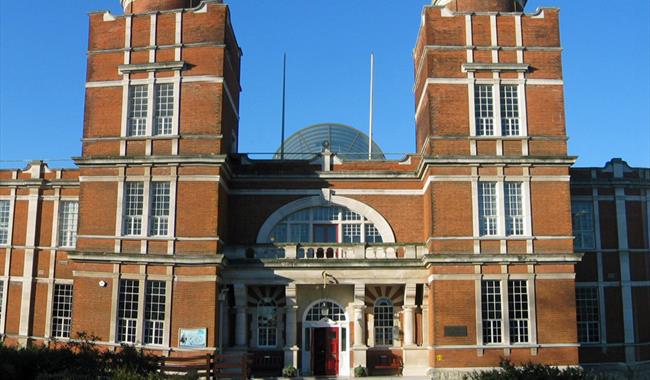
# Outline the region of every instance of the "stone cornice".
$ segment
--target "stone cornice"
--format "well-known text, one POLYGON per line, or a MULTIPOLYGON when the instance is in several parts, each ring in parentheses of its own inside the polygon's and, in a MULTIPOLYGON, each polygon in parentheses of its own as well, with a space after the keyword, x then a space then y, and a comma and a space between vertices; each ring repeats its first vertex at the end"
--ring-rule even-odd
POLYGON ((220 254, 204 255, 187 255, 183 254, 171 255, 133 254, 97 253, 92 253, 76 251, 68 254, 68 258, 73 261, 92 262, 117 263, 161 264, 182 265, 216 265, 221 266, 224 262, 224 255, 220 254))

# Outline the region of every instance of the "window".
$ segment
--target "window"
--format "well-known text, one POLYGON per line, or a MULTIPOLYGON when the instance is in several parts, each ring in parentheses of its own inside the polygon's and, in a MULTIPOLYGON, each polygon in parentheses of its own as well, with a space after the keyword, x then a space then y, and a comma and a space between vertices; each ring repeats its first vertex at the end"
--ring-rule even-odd
POLYGON ((504 328, 507 326, 509 334, 509 343, 513 344, 522 343, 528 343, 530 334, 529 305, 527 280, 511 280, 507 281, 507 289, 508 311, 507 315, 503 315, 503 308, 501 280, 485 280, 481 282, 481 307, 483 344, 498 344, 505 343, 504 332, 504 328))
POLYGON ((500 85, 500 96, 501 126, 502 136, 515 136, 520 135, 519 119, 518 89, 517 85, 508 85, 500 85))
POLYGON ((575 237, 574 244, 575 248, 582 249, 593 249, 595 244, 594 234, 593 211, 593 203, 590 201, 574 201, 572 204, 572 209, 573 229, 575 237))
POLYGON ((363 216, 346 208, 338 206, 331 207, 316 207, 303 209, 289 215, 274 226, 269 235, 269 240, 275 242, 292 242, 296 243, 313 242, 352 243, 380 243, 384 240, 372 222, 363 216))
POLYGON ((497 235, 497 216, 498 218, 497 209, 496 182, 479 182, 479 199, 480 233, 482 236, 489 235, 497 235))
POLYGON ((8 244, 9 229, 10 213, 10 200, 0 200, 0 244, 8 244))
POLYGON ((72 294, 73 288, 72 284, 54 284, 54 291, 52 311, 52 336, 56 338, 69 338, 70 336, 72 305, 72 294))
MULTIPOLYGON (((166 304, 167 299, 166 294, 166 282, 154 280, 145 280, 144 307, 144 344, 155 345, 162 345, 164 340, 166 304)), ((124 343, 136 343, 138 335, 138 318, 140 310, 139 280, 124 279, 120 280, 118 313, 117 336, 117 341, 124 343)))
POLYGON ((151 200, 149 228, 151 236, 164 236, 168 235, 169 216, 170 204, 170 182, 151 182, 151 200))
POLYGON ((155 86, 155 100, 156 108, 153 132, 154 135, 171 135, 172 131, 172 122, 174 103, 174 85, 171 83, 165 83, 163 84, 159 84, 155 86))
POLYGON ((374 317, 375 345, 393 346, 394 307, 391 301, 385 298, 381 298, 375 302, 373 313, 374 317))
POLYGON ((319 321, 322 319, 328 319, 337 322, 346 320, 344 310, 337 304, 333 302, 324 300, 315 304, 309 310, 307 314, 306 321, 319 321))
POLYGON ((125 343, 136 343, 139 294, 139 280, 120 280, 118 316, 118 328, 117 341, 125 343))
POLYGON ((162 345, 163 341, 165 312, 166 296, 166 283, 163 281, 146 281, 145 306, 144 325, 145 323, 144 344, 162 345))
POLYGON ((501 298, 500 281, 494 280, 482 281, 481 288, 482 292, 481 294, 482 320, 483 342, 485 344, 494 344, 502 342, 502 311, 501 298))
POLYGON ((147 117, 148 111, 148 85, 132 85, 129 90, 129 102, 128 125, 128 136, 144 136, 146 132, 147 117))
POLYGON ((3 311, 2 306, 3 308, 4 292, 4 281, 0 280, 0 322, 4 321, 3 320, 3 311))
POLYGON ((522 187, 522 183, 518 182, 505 182, 504 185, 505 210, 506 220, 506 235, 523 235, 524 231, 523 220, 522 187))
POLYGON ((521 135, 520 121, 518 84, 503 84, 498 87, 500 96, 496 99, 494 95, 494 84, 477 84, 474 89, 474 93, 476 136, 494 136, 498 135, 507 136, 516 136, 521 135), (495 110, 499 111, 501 126, 495 126, 495 110), (497 99, 499 104, 494 104, 497 99))
POLYGON ((124 235, 140 235, 142 232, 142 224, 144 195, 144 186, 143 182, 125 182, 125 197, 124 216, 123 225, 124 223, 123 231, 124 235))
POLYGON ((159 83, 154 86, 151 92, 148 84, 136 85, 131 85, 129 88, 127 131, 127 136, 144 136, 150 133, 153 135, 171 135, 173 131, 174 107, 175 103, 173 83, 159 83), (150 122, 150 112, 154 112, 150 122), (153 125, 149 125, 152 121, 153 125))
POLYGON ((475 85, 475 112, 477 135, 482 136, 487 136, 494 135, 494 117, 493 94, 493 85, 475 85))
POLYGON ((578 341, 581 343, 597 343, 600 341, 599 330, 599 311, 598 288, 594 287, 577 287, 576 292, 577 318, 578 332, 578 341))
POLYGON ((508 283, 508 297, 509 315, 510 343, 527 343, 529 340, 529 318, 527 284, 526 280, 510 280, 508 283))
POLYGON ((78 202, 74 201, 63 201, 60 203, 59 218, 59 236, 58 234, 59 242, 59 246, 64 247, 75 247, 76 241, 78 218, 78 202))
POLYGON ((258 302, 257 309, 258 337, 258 347, 275 347, 277 344, 277 309, 275 301, 270 298, 264 298, 258 302))
POLYGON ((478 182, 479 232, 480 236, 495 236, 504 235, 509 236, 524 235, 525 228, 524 223, 523 198, 523 182, 478 182), (503 201, 499 201, 498 194, 503 194, 503 201), (505 232, 503 230, 502 222, 505 222, 505 232), (501 220, 505 217, 505 221, 501 220))

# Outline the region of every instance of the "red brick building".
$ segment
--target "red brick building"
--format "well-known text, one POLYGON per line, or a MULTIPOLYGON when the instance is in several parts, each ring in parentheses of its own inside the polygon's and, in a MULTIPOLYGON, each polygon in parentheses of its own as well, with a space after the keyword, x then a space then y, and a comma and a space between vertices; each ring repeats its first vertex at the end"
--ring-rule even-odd
MULTIPOLYGON (((23 170, 0 170, 0 331, 6 343, 44 342, 70 339, 77 330, 95 334, 106 348, 131 344, 169 356, 199 351, 249 352, 252 356, 254 374, 273 373, 290 364, 305 374, 349 375, 352 368, 362 364, 375 374, 400 361, 406 375, 457 374, 468 368, 496 366, 502 357, 561 365, 606 361, 635 363, 647 360, 647 333, 637 319, 648 317, 648 270, 639 276, 629 264, 638 259, 648 268, 648 174, 639 170, 630 194, 626 176, 600 193, 599 181, 570 184, 569 169, 576 159, 567 155, 558 9, 546 8, 523 14, 521 2, 501 0, 436 0, 424 9, 414 52, 416 152, 396 161, 356 159, 338 145, 352 128, 328 125, 329 143, 306 159, 292 159, 290 151, 285 159, 255 160, 237 151, 241 54, 226 5, 217 0, 121 0, 126 14, 91 13, 82 156, 74 159, 79 169, 53 170, 37 160, 23 170), (576 326, 576 263, 571 205, 572 191, 576 198, 596 194, 602 222, 587 255, 587 264, 579 264, 579 322, 576 326), (604 223, 621 214, 611 203, 622 194, 635 203, 622 217, 645 220, 626 243, 604 223), (620 277, 610 279, 608 271, 590 271, 593 257, 618 263, 620 277), (584 313, 587 289, 597 288, 598 319, 584 313), (604 312, 621 312, 623 324, 607 320, 604 312), (601 335, 579 351, 578 338, 593 339, 593 330, 601 335), (606 245, 613 233, 619 246, 606 245)), ((311 137, 325 131, 321 125, 309 133, 311 137)), ((367 148, 369 137, 358 133, 367 148)))

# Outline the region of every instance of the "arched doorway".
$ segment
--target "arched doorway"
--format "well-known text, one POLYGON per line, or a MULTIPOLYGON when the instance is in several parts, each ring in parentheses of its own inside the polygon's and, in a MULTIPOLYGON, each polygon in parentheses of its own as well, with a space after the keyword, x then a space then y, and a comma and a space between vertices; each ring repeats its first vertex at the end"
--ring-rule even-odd
POLYGON ((316 376, 349 376, 349 336, 348 319, 344 308, 335 301, 328 299, 321 299, 311 304, 304 313, 302 321, 302 337, 304 350, 302 358, 302 372, 316 376))

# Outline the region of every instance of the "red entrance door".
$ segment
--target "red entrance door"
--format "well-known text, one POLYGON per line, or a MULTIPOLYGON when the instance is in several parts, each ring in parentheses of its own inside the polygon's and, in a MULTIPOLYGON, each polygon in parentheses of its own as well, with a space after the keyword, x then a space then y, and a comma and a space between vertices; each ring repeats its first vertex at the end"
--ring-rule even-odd
POLYGON ((335 376, 338 374, 339 336, 339 328, 316 328, 312 330, 313 332, 313 339, 312 356, 313 374, 317 376, 335 376))

